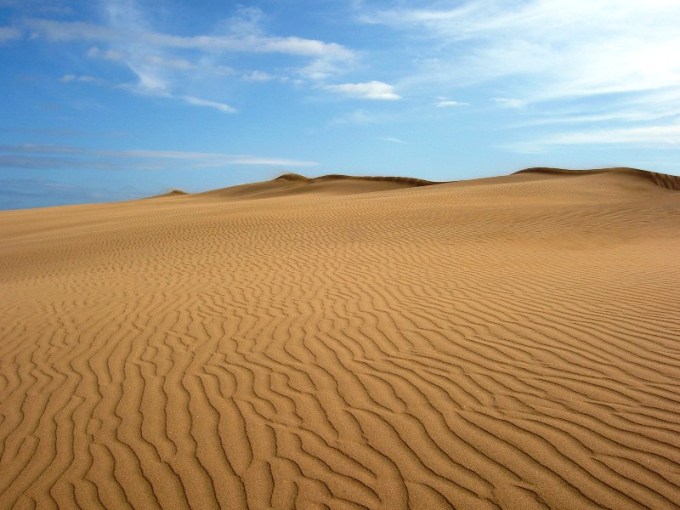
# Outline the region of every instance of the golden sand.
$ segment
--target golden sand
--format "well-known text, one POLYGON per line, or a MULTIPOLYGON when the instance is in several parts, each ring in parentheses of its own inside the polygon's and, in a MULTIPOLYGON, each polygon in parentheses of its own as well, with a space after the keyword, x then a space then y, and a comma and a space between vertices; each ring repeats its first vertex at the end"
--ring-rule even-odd
POLYGON ((672 508, 680 505, 680 193, 677 178, 627 170, 572 173, 540 169, 492 179, 430 185, 414 180, 329 177, 312 180, 293 175, 269 182, 192 195, 177 193, 133 202, 0 212, 0 508, 362 508, 521 508, 672 508))

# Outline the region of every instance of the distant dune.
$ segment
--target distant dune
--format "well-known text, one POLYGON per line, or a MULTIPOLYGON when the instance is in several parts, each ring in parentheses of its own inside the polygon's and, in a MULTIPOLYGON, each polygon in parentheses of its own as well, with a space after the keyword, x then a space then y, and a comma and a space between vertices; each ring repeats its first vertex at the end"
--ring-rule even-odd
POLYGON ((603 174, 622 174, 648 180, 659 186, 673 190, 680 190, 680 177, 671 175, 632 168, 611 168, 587 170, 573 170, 542 167, 524 169, 517 173, 539 173, 557 175, 566 175, 579 176, 603 174))
POLYGON ((171 191, 151 197, 148 198, 159 198, 168 197, 183 196, 188 194, 188 193, 182 190, 176 189, 172 189, 171 191))
POLYGON ((342 175, 330 175, 314 178, 309 178, 296 174, 285 174, 271 181, 229 187, 198 194, 202 198, 258 199, 280 197, 305 194, 319 194, 340 196, 380 191, 385 191, 429 185, 436 183, 420 179, 400 177, 357 177, 342 175))
POLYGON ((636 169, 577 171, 535 168, 500 177, 438 184, 409 178, 284 175, 271 181, 194 194, 179 191, 131 202, 0 212, 0 508, 177 508, 588 509, 679 508, 680 494, 680 178, 636 169))

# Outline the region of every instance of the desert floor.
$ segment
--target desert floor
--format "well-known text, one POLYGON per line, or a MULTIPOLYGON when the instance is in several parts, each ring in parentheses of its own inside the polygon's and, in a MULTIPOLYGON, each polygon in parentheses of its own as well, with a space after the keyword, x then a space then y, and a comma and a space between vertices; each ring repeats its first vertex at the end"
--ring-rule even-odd
POLYGON ((594 173, 526 172, 492 179, 421 186, 411 181, 329 178, 310 181, 295 177, 194 195, 175 194, 133 202, 0 212, 0 508, 364 508, 522 508, 672 508, 680 505, 680 194, 642 173, 614 170, 594 173))

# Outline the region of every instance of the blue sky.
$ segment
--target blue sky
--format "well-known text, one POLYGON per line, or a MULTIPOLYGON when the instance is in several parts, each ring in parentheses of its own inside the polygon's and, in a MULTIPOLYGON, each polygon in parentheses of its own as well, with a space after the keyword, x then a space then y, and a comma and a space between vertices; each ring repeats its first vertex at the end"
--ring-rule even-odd
POLYGON ((680 4, 677 0, 479 0, 475 1, 269 0, 236 3, 212 0, 0 0, 0 205, 2 209, 137 198, 177 188, 197 191, 268 179, 290 170, 312 176, 330 173, 413 176, 436 180, 454 180, 502 174, 535 165, 580 168, 624 165, 680 174, 680 4))

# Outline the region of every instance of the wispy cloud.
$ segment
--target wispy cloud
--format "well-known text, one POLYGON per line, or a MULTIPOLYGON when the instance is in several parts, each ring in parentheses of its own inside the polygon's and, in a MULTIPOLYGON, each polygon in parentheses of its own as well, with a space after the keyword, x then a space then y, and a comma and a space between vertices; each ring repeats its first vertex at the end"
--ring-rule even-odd
POLYGON ((521 99, 513 98, 499 97, 497 98, 493 98, 494 103, 502 107, 516 109, 521 108, 527 105, 527 101, 521 99))
POLYGON ((385 136, 384 136, 376 138, 379 140, 390 143, 404 145, 409 143, 397 137, 385 136))
POLYGON ((90 137, 103 138, 119 138, 125 134, 123 131, 95 131, 84 129, 63 128, 57 127, 52 128, 24 127, 0 127, 0 132, 14 137, 19 136, 22 138, 44 138, 46 137, 51 139, 58 138, 90 137))
POLYGON ((348 83, 332 85, 327 85, 327 89, 350 97, 362 99, 375 100, 399 100, 401 98, 395 91, 392 85, 379 81, 371 81, 362 83, 348 83))
POLYGON ((468 103, 451 100, 445 97, 439 97, 434 105, 438 108, 451 108, 464 106, 468 103))
POLYGON ((116 200, 122 200, 147 196, 154 192, 143 193, 130 187, 122 189, 102 189, 84 184, 71 184, 42 179, 10 178, 0 178, 0 209, 16 209, 30 207, 43 207, 82 203, 92 203, 116 200))
POLYGON ((32 18, 23 20, 21 27, 30 33, 33 39, 40 39, 53 43, 81 43, 90 45, 85 54, 90 59, 102 60, 127 67, 137 77, 135 82, 123 84, 123 88, 135 93, 175 99, 194 106, 209 107, 224 113, 232 113, 237 110, 221 97, 214 97, 219 89, 215 84, 221 80, 232 80, 237 77, 246 82, 271 82, 276 75, 279 82, 322 82, 351 68, 357 56, 353 51, 338 43, 294 36, 279 36, 266 33, 261 24, 262 12, 256 8, 239 8, 232 17, 217 23, 215 32, 190 35, 176 35, 155 30, 148 15, 132 0, 105 0, 105 23, 32 18), (235 69, 230 61, 237 60, 238 54, 270 54, 279 56, 280 73, 272 73, 273 69, 235 69))
MULTIPOLYGON (((193 69, 197 66, 190 61, 184 58, 174 57, 167 57, 157 54, 149 54, 142 57, 147 64, 162 68, 166 68, 184 71, 193 69)), ((132 57, 124 51, 111 49, 103 50, 96 46, 92 46, 87 52, 87 57, 95 59, 109 60, 115 62, 124 63, 132 57)))
POLYGON ((0 0, 0 7, 11 9, 19 14, 46 15, 66 16, 73 15, 75 11, 74 7, 65 5, 64 2, 55 0, 0 0))
POLYGON ((164 48, 218 52, 276 53, 310 57, 333 57, 341 59, 351 59, 355 55, 352 51, 339 44, 291 36, 285 37, 269 36, 260 34, 177 36, 129 26, 113 27, 83 22, 69 22, 44 19, 30 19, 25 21, 25 25, 31 30, 34 38, 43 37, 51 41, 95 41, 111 43, 143 43, 152 48, 164 48))
POLYGON ((271 81, 276 79, 275 75, 262 71, 254 70, 256 71, 246 71, 241 74, 241 78, 246 81, 251 82, 266 82, 271 81))
POLYGON ((652 0, 642 3, 637 0, 527 0, 515 2, 510 6, 503 0, 468 1, 450 8, 433 7, 429 8, 384 10, 365 15, 364 21, 385 24, 403 30, 413 30, 437 44, 423 67, 424 79, 436 79, 457 84, 471 84, 511 76, 527 79, 516 86, 523 93, 520 99, 531 101, 568 97, 658 89, 677 85, 680 74, 680 39, 677 28, 680 18, 680 3, 666 0, 652 0))
POLYGON ((187 103, 192 105, 199 106, 207 107, 215 109, 224 113, 235 113, 237 110, 229 105, 224 103, 202 99, 196 97, 190 96, 183 96, 183 98, 187 103))
MULTIPOLYGON (((145 76, 141 85, 135 85, 131 87, 137 92, 147 93, 172 100, 180 100, 189 105, 214 109, 220 112, 229 114, 236 113, 237 109, 223 102, 209 100, 193 96, 172 94, 166 91, 167 87, 159 83, 152 82, 150 76, 145 76)), ((93 76, 68 74, 61 77, 60 81, 64 83, 77 83, 106 85, 113 86, 105 80, 93 76)), ((130 88, 130 85, 118 85, 117 88, 130 88)))
POLYGON ((109 151, 101 152, 101 154, 113 157, 148 159, 175 160, 184 162, 188 161, 192 162, 199 167, 215 167, 237 165, 278 166, 294 166, 303 167, 314 166, 318 163, 311 161, 295 160, 280 158, 273 158, 249 155, 234 155, 219 153, 211 153, 184 151, 133 150, 124 150, 120 151, 109 151))
POLYGON ((662 149, 666 148, 675 149, 680 148, 680 122, 667 124, 607 129, 606 128, 561 132, 535 138, 531 140, 506 144, 504 148, 523 153, 543 152, 555 147, 580 145, 629 146, 633 144, 650 148, 662 149))
POLYGON ((86 83, 104 83, 103 79, 92 76, 86 75, 82 75, 66 74, 60 78, 60 81, 67 83, 75 82, 86 83))
POLYGON ((96 46, 92 46, 86 53, 87 57, 92 58, 110 60, 116 62, 123 62, 126 60, 127 56, 123 51, 110 49, 103 50, 96 46))
POLYGON ((46 154, 58 155, 69 154, 81 154, 87 151, 85 149, 64 145, 52 145, 30 144, 21 144, 19 145, 0 145, 0 153, 29 154, 35 154, 39 155, 46 154))
MULTIPOLYGON (((454 3, 430 0, 412 7, 400 2, 395 8, 371 7, 371 3, 363 3, 359 19, 366 23, 387 26, 409 39, 413 52, 412 65, 396 83, 405 93, 419 94, 442 90, 474 89, 476 95, 487 94, 487 101, 499 108, 517 111, 526 126, 542 123, 550 124, 551 112, 568 107, 569 114, 551 116, 557 124, 581 124, 580 129, 545 138, 543 147, 560 144, 626 143, 646 145, 673 138, 675 128, 669 125, 648 126, 649 120, 674 118, 680 114, 680 34, 680 2, 669 0, 517 0, 510 3, 504 0, 466 0, 454 3), (600 125, 585 129, 589 123, 600 125)), ((534 139, 536 133, 526 133, 534 139)))
POLYGON ((369 112, 362 109, 358 109, 338 116, 331 120, 330 124, 331 126, 352 125, 365 125, 381 123, 386 117, 382 114, 374 112, 369 112))
POLYGON ((12 40, 16 40, 22 38, 22 32, 16 28, 12 27, 0 27, 0 44, 2 44, 12 40))
POLYGON ((73 168, 100 170, 107 170, 123 168, 134 168, 142 170, 161 170, 167 168, 181 168, 189 171, 207 168, 227 168, 232 166, 291 167, 308 167, 317 165, 315 161, 299 160, 254 155, 196 152, 186 151, 142 150, 97 150, 71 146, 24 144, 0 146, 0 168, 65 169, 73 168))

